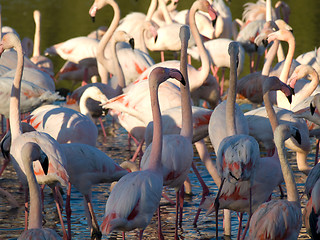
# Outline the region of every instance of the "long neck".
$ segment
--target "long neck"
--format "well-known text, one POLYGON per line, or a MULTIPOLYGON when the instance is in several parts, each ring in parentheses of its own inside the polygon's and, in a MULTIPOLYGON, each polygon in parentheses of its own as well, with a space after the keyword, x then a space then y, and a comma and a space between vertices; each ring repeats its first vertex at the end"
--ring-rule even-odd
POLYGON ((84 91, 80 98, 79 103, 80 112, 84 115, 85 115, 93 121, 94 121, 86 105, 87 102, 90 97, 91 93, 90 94, 90 89, 88 89, 84 91))
POLYGON ((111 47, 114 70, 115 70, 115 75, 117 79, 117 83, 118 83, 115 90, 115 94, 118 95, 122 94, 122 89, 125 88, 125 80, 123 72, 117 55, 116 48, 117 41, 112 41, 112 45, 111 47))
POLYGON ((288 43, 288 52, 285 60, 284 65, 279 78, 282 82, 287 83, 289 73, 291 65, 293 60, 295 48, 295 39, 292 34, 287 41, 288 43))
POLYGON ((315 90, 317 87, 319 83, 319 77, 316 71, 312 68, 307 72, 305 76, 307 76, 309 74, 311 78, 311 82, 304 87, 303 90, 299 91, 299 95, 296 96, 300 99, 298 99, 297 102, 299 102, 310 96, 315 90))
POLYGON ((163 0, 158 0, 159 8, 161 9, 164 19, 167 25, 168 24, 172 24, 173 22, 168 10, 166 4, 163 0))
MULTIPOLYGON (((264 93, 263 98, 265 104, 265 108, 271 125, 272 127, 273 132, 274 132, 276 128, 279 124, 277 117, 277 116, 274 109, 270 99, 270 91, 268 91, 264 93)), ((265 77, 264 75, 263 77, 265 77)))
POLYGON ((230 76, 228 92, 226 107, 226 119, 227 131, 229 136, 234 135, 236 134, 235 115, 235 108, 236 94, 237 74, 236 67, 237 69, 236 62, 236 57, 233 51, 232 51, 230 55, 230 76))
MULTIPOLYGON (((198 76, 197 77, 197 82, 199 83, 199 87, 205 81, 209 74, 210 68, 209 58, 206 50, 202 41, 200 34, 196 25, 195 18, 196 11, 199 9, 197 5, 198 4, 193 4, 193 5, 190 10, 189 17, 189 21, 190 29, 194 38, 195 41, 198 48, 199 53, 202 66, 198 76)), ((193 86, 191 86, 192 90, 193 86)), ((198 3, 200 2, 195 2, 198 3)), ((191 81, 194 82, 196 81, 191 81)))
POLYGON ((39 14, 35 14, 34 18, 35 24, 35 30, 34 41, 33 54, 34 58, 36 56, 40 56, 40 38, 41 32, 40 28, 41 16, 39 14))
POLYGON ((294 177, 294 175, 287 159, 286 155, 284 151, 285 148, 284 139, 278 136, 275 136, 275 144, 276 144, 279 157, 282 171, 287 190, 287 200, 289 201, 296 202, 300 204, 299 198, 299 194, 297 189, 294 177))
POLYGON ((119 7, 116 2, 112 1, 108 2, 112 7, 114 11, 114 16, 109 28, 100 41, 98 46, 97 53, 97 59, 103 66, 107 66, 108 64, 107 58, 105 56, 104 52, 106 47, 114 32, 117 27, 120 20, 120 11, 119 7))
POLYGON ((279 45, 279 40, 274 40, 273 44, 270 48, 267 54, 265 63, 264 63, 262 71, 262 75, 267 76, 269 76, 270 71, 272 64, 273 61, 276 55, 279 45))
POLYGON ((156 10, 157 6, 157 0, 151 0, 150 5, 148 9, 147 16, 146 14, 146 19, 144 20, 148 21, 151 21, 153 15, 156 10))
POLYGON ((12 92, 11 91, 10 105, 9 120, 11 131, 12 136, 12 140, 22 133, 21 127, 20 110, 20 96, 21 80, 23 67, 24 63, 24 59, 22 49, 21 43, 19 42, 20 43, 16 44, 15 48, 17 52, 17 66, 15 76, 13 81, 12 92))
POLYGON ((192 141, 193 133, 192 110, 191 103, 191 99, 189 85, 187 69, 187 57, 188 39, 182 39, 181 44, 180 70, 181 72, 184 77, 186 83, 184 87, 184 85, 180 83, 181 98, 181 102, 182 118, 183 120, 180 134, 186 137, 192 141))
POLYGON ((274 19, 272 19, 271 8, 272 8, 271 4, 271 0, 266 0, 266 21, 270 21, 274 19))
POLYGON ((150 160, 149 169, 156 171, 160 170, 161 163, 162 141, 162 123, 160 109, 158 97, 158 86, 159 88, 158 82, 149 82, 151 104, 153 119, 153 130, 152 149, 150 155, 150 160))
POLYGON ((42 228, 42 210, 40 198, 40 192, 39 185, 34 174, 32 166, 33 163, 29 160, 25 158, 25 156, 21 156, 24 157, 23 162, 25 171, 27 178, 29 189, 30 201, 29 216, 29 220, 28 229, 42 228))

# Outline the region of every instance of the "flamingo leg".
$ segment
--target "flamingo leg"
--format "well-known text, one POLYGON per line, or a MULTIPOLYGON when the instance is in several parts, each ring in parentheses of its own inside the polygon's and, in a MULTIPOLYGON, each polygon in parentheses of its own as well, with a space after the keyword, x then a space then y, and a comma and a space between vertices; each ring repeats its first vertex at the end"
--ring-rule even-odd
POLYGON ((223 178, 217 194, 214 204, 216 215, 216 239, 218 239, 218 216, 219 204, 220 206, 219 202, 219 198, 225 179, 223 178))
POLYGON ((237 240, 240 240, 241 232, 242 228, 242 224, 243 214, 241 211, 239 219, 239 225, 238 229, 237 240))
POLYGON ((161 215, 160 215, 161 213, 160 204, 157 211, 158 223, 158 237, 160 240, 164 240, 164 237, 162 232, 161 221, 161 215))
POLYGON ((2 167, 0 171, 0 177, 4 171, 9 163, 10 161, 10 159, 6 157, 5 156, 4 161, 2 167))
MULTIPOLYGON (((139 154, 140 156, 140 160, 141 160, 143 154, 142 150, 142 146, 143 146, 145 140, 144 139, 140 142, 139 142, 138 146, 131 160, 129 161, 134 162, 135 162, 135 161, 139 154)), ((139 168, 140 166, 140 162, 139 163, 139 168)))
POLYGON ((57 185, 56 185, 53 190, 53 193, 57 209, 61 225, 63 234, 63 239, 66 240, 68 239, 68 237, 64 224, 61 212, 60 202, 58 198, 58 194, 60 193, 57 185))
POLYGON ((91 219, 92 223, 91 238, 92 239, 101 239, 102 235, 101 231, 99 230, 99 226, 96 218, 94 212, 92 205, 91 200, 89 196, 90 195, 86 195, 84 196, 87 203, 90 214, 91 219))
MULTIPOLYGON (((318 138, 316 141, 316 148, 315 159, 314 164, 315 166, 318 162, 319 148, 319 144, 320 142, 318 138)), ((1 173, 0 175, 1 177, 1 173)))
MULTIPOLYGON (((192 164, 192 168, 199 181, 202 188, 202 198, 200 202, 200 205, 205 201, 205 197, 208 196, 209 192, 209 190, 207 186, 203 180, 196 167, 193 161, 192 164)), ((197 221, 201 211, 201 208, 199 207, 197 211, 196 216, 194 220, 193 225, 196 226, 197 221)))
POLYGON ((100 123, 103 134, 105 139, 107 138, 106 132, 104 126, 103 122, 101 117, 97 118, 99 119, 99 123, 100 123))
POLYGON ((29 191, 27 187, 24 189, 25 195, 25 230, 29 229, 28 228, 28 205, 29 195, 29 191))
POLYGON ((175 229, 175 239, 178 239, 178 220, 179 204, 179 191, 180 190, 176 191, 176 214, 175 229))
POLYGON ((139 239, 142 240, 143 238, 143 234, 144 230, 140 230, 139 235, 139 239))
POLYGON ((180 209, 179 216, 179 226, 181 229, 182 225, 182 220, 183 212, 184 196, 184 185, 182 185, 181 189, 180 187, 179 199, 180 197, 179 202, 180 209))
POLYGON ((71 238, 71 216, 72 212, 70 203, 71 197, 71 184, 69 181, 68 186, 66 201, 66 215, 67 219, 68 233, 68 239, 70 240, 71 238))

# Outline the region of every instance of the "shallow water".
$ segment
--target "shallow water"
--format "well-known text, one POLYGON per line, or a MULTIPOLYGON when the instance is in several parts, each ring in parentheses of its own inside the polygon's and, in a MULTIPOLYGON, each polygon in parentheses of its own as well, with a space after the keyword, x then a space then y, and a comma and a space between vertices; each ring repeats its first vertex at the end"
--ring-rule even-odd
MULTIPOLYGON (((184 204, 182 228, 179 229, 179 235, 181 239, 215 239, 215 215, 210 216, 206 216, 204 211, 201 211, 197 226, 193 226, 193 221, 202 196, 202 190, 194 173, 190 171, 189 175, 192 185, 192 195, 187 195, 184 204)), ((11 209, 5 199, 0 198, 0 239, 15 239, 20 235, 23 230, 24 224, 24 214, 23 207, 16 209, 11 209)), ((108 138, 104 139, 100 128, 98 143, 98 148, 106 153, 119 163, 130 158, 131 154, 128 150, 127 141, 127 134, 122 127, 112 130, 112 128, 108 127, 109 131, 108 138), (113 132, 114 136, 109 133, 113 132)), ((84 212, 82 195, 72 187, 71 201, 72 215, 72 233, 73 239, 90 239, 90 233, 88 229, 84 212)), ((168 201, 162 198, 161 203, 161 215, 163 232, 165 239, 174 239, 175 213, 175 206, 170 204, 168 201)), ((24 201, 23 194, 20 189, 20 185, 11 164, 5 171, 3 176, 0 180, 0 186, 10 192, 22 206, 24 201)), ((94 210, 101 225, 105 208, 105 204, 108 197, 110 184, 100 184, 92 187, 92 197, 94 210)), ((56 229, 61 235, 61 228, 50 188, 45 187, 45 209, 44 217, 46 222, 45 227, 56 229)), ((218 189, 195 151, 195 155, 194 160, 200 173, 210 190, 210 195, 215 196, 218 189)), ((304 189, 305 176, 298 172, 294 159, 294 154, 288 151, 290 162, 294 170, 300 195, 304 189)), ((157 219, 155 214, 150 224, 146 229, 144 235, 145 239, 157 239, 157 219)), ((237 215, 234 211, 232 214, 232 234, 231 239, 236 239, 238 228, 238 219, 237 215)), ((219 239, 223 239, 222 218, 222 212, 220 209, 219 218, 219 239)), ((137 230, 126 233, 127 239, 137 239, 139 232, 137 230)), ((103 239, 122 239, 121 233, 111 233, 110 236, 103 236, 103 239)), ((171 199, 175 200, 175 193, 173 189, 163 189, 171 199)), ((208 137, 206 142, 211 154, 213 162, 215 160, 215 156, 213 152, 208 137)), ((311 165, 314 157, 314 148, 307 158, 311 165)), ((300 239, 309 239, 302 227, 300 239)), ((279 192, 277 188, 273 193, 273 198, 279 198, 279 192)), ((111 121, 108 116, 106 124, 111 127, 111 121)), ((302 198, 302 206, 304 206, 306 201, 305 197, 302 198)), ((65 211, 64 213, 64 219, 66 222, 65 211)), ((65 201, 65 193, 63 196, 65 201)))

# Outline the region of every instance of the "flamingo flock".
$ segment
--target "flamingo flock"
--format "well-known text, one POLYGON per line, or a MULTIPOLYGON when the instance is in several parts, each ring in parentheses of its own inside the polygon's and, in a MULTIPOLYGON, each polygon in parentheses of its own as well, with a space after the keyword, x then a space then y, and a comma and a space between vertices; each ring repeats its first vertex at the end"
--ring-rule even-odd
POLYGON ((4 237, 23 239, 169 239, 320 239, 320 170, 318 158, 320 133, 319 49, 302 54, 295 59, 295 48, 299 45, 289 21, 290 7, 285 1, 260 0, 244 3, 242 19, 233 19, 230 7, 231 1, 217 0, 196 0, 180 11, 180 0, 149 0, 147 12, 132 12, 123 17, 118 0, 92 0, 87 13, 93 19, 103 17, 101 13, 106 10, 112 18, 110 25, 100 27, 87 35, 78 36, 43 47, 45 51, 41 54, 42 21, 44 17, 38 9, 34 10, 34 41, 23 37, 12 27, 2 25, 3 6, 0 5, 0 79, 1 149, 2 155, 0 173, 0 240, 4 237), (61 78, 72 83, 66 95, 57 87, 61 78), (66 62, 61 69, 53 65, 52 55, 66 62), (156 62, 152 56, 161 53, 161 61, 156 62), (79 207, 79 199, 83 199, 83 207, 79 207), (288 48, 282 48, 283 43, 288 44, 288 48))

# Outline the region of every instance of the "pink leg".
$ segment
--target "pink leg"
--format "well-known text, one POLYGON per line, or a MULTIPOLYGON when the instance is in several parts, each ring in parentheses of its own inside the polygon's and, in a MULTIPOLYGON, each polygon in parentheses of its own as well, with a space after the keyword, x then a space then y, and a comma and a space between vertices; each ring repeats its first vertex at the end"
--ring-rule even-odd
MULTIPOLYGON (((315 166, 318 162, 319 148, 319 142, 320 142, 318 138, 316 141, 316 148, 315 159, 314 164, 315 166)), ((0 175, 1 177, 1 173, 0 175)))
MULTIPOLYGON (((194 163, 192 161, 192 168, 199 181, 201 186, 202 186, 202 191, 203 191, 202 195, 202 199, 201 200, 200 205, 205 201, 205 197, 208 196, 209 192, 209 190, 205 183, 204 182, 197 169, 194 163)), ((200 206, 197 211, 196 216, 194 220, 193 225, 196 225, 197 221, 201 211, 201 210, 200 206)))
POLYGON ((239 240, 241 235, 242 225, 243 214, 241 211, 239 219, 239 225, 238 229, 237 240, 239 240))
POLYGON ((161 62, 164 62, 165 61, 164 52, 165 51, 161 51, 161 62))
POLYGON ((165 194, 163 191, 162 196, 163 197, 171 203, 169 204, 173 204, 172 205, 176 203, 166 195, 168 194, 165 194))
POLYGON ((140 230, 139 237, 140 240, 144 239, 143 238, 143 234, 144 230, 140 230))
POLYGON ((161 215, 160 215, 161 213, 160 204, 157 211, 158 215, 157 213, 158 217, 158 239, 163 240, 164 240, 164 237, 162 232, 161 221, 161 215))
POLYGON ((99 230, 99 226, 96 218, 94 212, 91 202, 90 197, 87 195, 84 196, 88 205, 88 207, 90 214, 92 224, 91 239, 101 239, 102 235, 101 231, 99 230))
POLYGON ((179 191, 177 191, 176 194, 176 214, 175 229, 175 239, 178 239, 178 221, 179 205, 179 191))
POLYGON ((182 225, 182 221, 183 213, 184 195, 184 185, 182 185, 182 187, 180 189, 179 198, 180 196, 179 203, 180 208, 179 211, 180 211, 179 214, 179 225, 181 229, 182 225))
POLYGON ((107 137, 104 126, 102 120, 102 118, 100 117, 98 118, 100 123, 103 134, 106 140, 107 137))
POLYGON ((63 239, 66 240, 68 239, 68 235, 65 228, 61 212, 60 202, 58 198, 58 193, 59 191, 58 186, 55 186, 53 190, 54 198, 55 200, 58 213, 61 225, 63 234, 63 239))
POLYGON ((71 184, 72 183, 68 182, 68 187, 66 201, 66 215, 67 219, 68 233, 68 239, 70 240, 71 238, 72 233, 71 232, 71 215, 72 213, 70 201, 71 199, 71 184))
MULTIPOLYGON (((138 145, 138 146, 131 160, 129 161, 134 162, 135 162, 135 161, 138 156, 139 154, 140 156, 140 160, 141 160, 143 152, 142 151, 142 147, 144 143, 144 138, 138 145)), ((140 166, 140 161, 139 163, 139 168, 140 166)))

